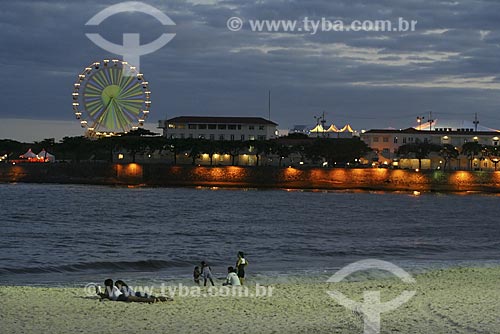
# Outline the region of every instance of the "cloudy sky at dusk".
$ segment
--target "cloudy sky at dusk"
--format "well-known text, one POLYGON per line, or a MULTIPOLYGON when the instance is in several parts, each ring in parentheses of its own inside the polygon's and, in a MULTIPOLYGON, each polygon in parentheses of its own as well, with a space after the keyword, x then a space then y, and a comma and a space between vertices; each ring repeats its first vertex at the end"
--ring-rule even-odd
POLYGON ((159 119, 183 115, 267 116, 267 93, 272 90, 272 119, 284 129, 298 124, 315 124, 314 117, 325 111, 327 123, 342 126, 348 122, 356 129, 414 126, 416 117, 432 110, 436 119, 472 119, 477 111, 482 125, 500 128, 500 2, 491 0, 404 0, 297 0, 193 1, 149 0, 143 1, 165 12, 177 25, 164 27, 152 17, 142 13, 123 13, 107 18, 99 27, 84 26, 89 19, 104 8, 120 1, 94 0, 64 1, 60 0, 38 1, 17 0, 3 3, 0 15, 0 59, 4 75, 4 83, 0 91, 0 137, 27 140, 83 133, 71 110, 71 96, 73 83, 81 70, 91 62, 115 56, 93 44, 84 33, 97 33, 117 44, 122 43, 122 33, 141 33, 141 43, 151 42, 164 32, 177 34, 164 48, 141 58, 141 68, 151 85, 153 103, 149 121, 153 124, 159 119), (315 34, 300 32, 252 32, 247 20, 303 20, 304 16, 315 19, 327 18, 331 20, 390 20, 396 23, 399 17, 418 21, 415 32, 319 32, 315 34), (234 32, 227 30, 226 21, 233 16, 241 17, 245 23, 241 31, 234 32))

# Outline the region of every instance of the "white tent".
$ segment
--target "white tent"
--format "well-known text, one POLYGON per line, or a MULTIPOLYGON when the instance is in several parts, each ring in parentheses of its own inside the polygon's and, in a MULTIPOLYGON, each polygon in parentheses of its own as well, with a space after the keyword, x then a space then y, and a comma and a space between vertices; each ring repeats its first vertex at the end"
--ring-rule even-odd
POLYGON ((331 124, 331 126, 325 131, 328 132, 339 132, 338 128, 333 124, 331 124))
POLYGON ((352 128, 348 123, 347 125, 345 125, 341 130, 340 128, 339 132, 348 132, 352 133, 354 132, 352 128))
POLYGON ((27 152, 21 155, 20 158, 30 159, 31 158, 37 158, 37 155, 36 154, 32 152, 31 147, 27 152))
POLYGON ((38 154, 38 158, 43 159, 46 161, 51 162, 55 162, 55 156, 49 153, 44 149, 39 153, 38 154))
POLYGON ((318 124, 314 129, 310 130, 310 133, 321 133, 325 132, 325 131, 322 126, 323 125, 318 124))

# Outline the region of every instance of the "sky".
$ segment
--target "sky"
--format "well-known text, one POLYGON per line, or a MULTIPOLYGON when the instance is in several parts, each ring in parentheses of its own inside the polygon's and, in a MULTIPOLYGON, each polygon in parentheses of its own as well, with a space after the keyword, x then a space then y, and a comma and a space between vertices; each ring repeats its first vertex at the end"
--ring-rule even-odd
POLYGON ((78 74, 90 63, 117 56, 95 45, 85 34, 96 33, 115 44, 122 44, 123 33, 140 33, 142 44, 152 42, 164 33, 175 33, 175 37, 161 49, 140 58, 140 68, 150 84, 152 104, 148 127, 154 129, 158 120, 182 115, 223 116, 268 116, 268 91, 271 90, 271 117, 282 130, 298 124, 315 125, 315 117, 325 112, 326 123, 342 126, 348 122, 354 129, 387 128, 404 128, 416 125, 416 116, 427 116, 431 110, 435 119, 457 119, 472 120, 477 112, 481 125, 500 129, 500 2, 495 0, 377 0, 292 0, 196 1, 146 0, 142 2, 155 7, 172 19, 175 25, 165 26, 148 14, 137 12, 124 12, 109 17, 97 26, 84 25, 88 20, 107 7, 121 2, 108 0, 48 1, 3 1, 0 16, 0 63, 3 69, 4 83, 0 89, 0 138, 31 140, 84 134, 71 109, 71 93, 78 74), (251 31, 250 20, 302 20, 306 17, 311 20, 383 20, 397 22, 399 17, 417 22, 415 31, 397 32, 370 31, 266 32, 251 31), (235 16, 244 20, 241 31, 229 31, 226 20, 235 16))

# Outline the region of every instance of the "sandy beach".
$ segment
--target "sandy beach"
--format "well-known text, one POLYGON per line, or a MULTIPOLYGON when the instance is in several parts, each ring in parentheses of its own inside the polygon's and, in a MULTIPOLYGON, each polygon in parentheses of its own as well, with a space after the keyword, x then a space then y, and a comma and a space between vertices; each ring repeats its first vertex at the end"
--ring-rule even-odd
MULTIPOLYGON (((343 307, 326 293, 330 290, 336 290, 355 300, 362 301, 363 291, 380 290, 383 302, 398 296, 403 290, 415 290, 416 294, 411 300, 394 311, 382 314, 381 333, 500 333, 500 267, 490 268, 457 268, 431 271, 414 276, 417 284, 404 284, 394 279, 370 280, 359 282, 325 283, 294 283, 273 285, 272 296, 258 297, 218 297, 176 296, 173 302, 146 304, 100 301, 86 292, 83 288, 57 288, 0 286, 0 321, 3 333, 193 333, 228 333, 236 331, 247 333, 363 333, 362 316, 343 307)), ((255 281, 248 292, 255 293, 255 281)), ((202 294, 208 291, 202 288, 202 294)))

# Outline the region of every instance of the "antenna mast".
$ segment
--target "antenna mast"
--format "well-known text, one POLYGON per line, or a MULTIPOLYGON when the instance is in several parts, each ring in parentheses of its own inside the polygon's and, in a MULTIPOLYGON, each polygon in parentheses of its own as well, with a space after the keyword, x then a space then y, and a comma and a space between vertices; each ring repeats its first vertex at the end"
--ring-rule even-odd
POLYGON ((268 93, 268 120, 271 121, 271 90, 269 90, 268 93))
POLYGON ((475 120, 473 122, 475 128, 475 132, 477 132, 477 130, 479 122, 478 117, 476 112, 475 114, 475 120))
POLYGON ((429 131, 432 131, 432 125, 434 121, 434 119, 432 117, 432 111, 429 111, 429 120, 428 118, 429 126, 429 131))

